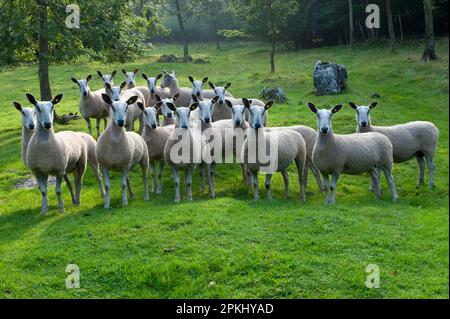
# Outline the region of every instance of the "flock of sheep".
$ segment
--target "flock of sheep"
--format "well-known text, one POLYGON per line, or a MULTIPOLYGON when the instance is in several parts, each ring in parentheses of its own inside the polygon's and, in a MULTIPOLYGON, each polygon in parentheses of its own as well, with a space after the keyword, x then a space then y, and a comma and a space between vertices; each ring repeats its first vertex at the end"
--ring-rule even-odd
POLYGON ((152 179, 151 191, 161 195, 163 169, 166 162, 170 165, 175 185, 175 202, 181 201, 179 169, 184 171, 187 200, 193 200, 191 187, 194 170, 199 167, 201 179, 200 190, 205 191, 205 176, 208 182, 210 197, 215 197, 215 185, 214 176, 216 164, 226 162, 224 154, 229 154, 241 164, 243 180, 254 187, 254 199, 258 199, 258 172, 265 170, 267 163, 255 149, 264 148, 277 163, 273 171, 266 171, 265 185, 268 199, 271 198, 270 182, 273 173, 281 172, 285 186, 285 198, 289 193, 289 178, 287 169, 292 162, 296 164, 300 189, 300 200, 305 201, 304 189, 307 185, 308 170, 312 171, 320 190, 326 192, 326 203, 334 203, 336 185, 340 174, 370 174, 370 188, 379 198, 381 172, 385 174, 394 203, 398 199, 392 171, 393 163, 402 163, 416 156, 419 167, 419 185, 424 183, 425 162, 429 169, 429 187, 433 189, 435 171, 433 159, 436 151, 439 132, 435 125, 429 122, 419 121, 391 126, 375 126, 371 124, 370 113, 377 103, 366 106, 349 103, 356 112, 357 133, 345 135, 334 134, 332 127, 332 116, 343 108, 341 104, 329 109, 317 109, 314 104, 308 103, 309 109, 316 114, 317 130, 301 125, 285 127, 268 127, 268 112, 274 101, 265 103, 257 99, 235 98, 227 91, 231 82, 222 87, 216 86, 205 78, 199 82, 189 76, 192 87, 179 87, 175 72, 160 74, 155 77, 141 76, 147 81, 147 86, 136 86, 137 69, 131 72, 122 71, 127 79, 119 87, 113 84, 116 70, 109 75, 96 71, 104 83, 104 88, 92 92, 89 87, 90 75, 85 79, 71 79, 80 89, 80 112, 86 122, 89 134, 69 131, 54 132, 53 127, 54 106, 62 100, 62 94, 57 95, 50 101, 37 101, 33 95, 27 94, 27 99, 35 108, 22 107, 20 103, 14 101, 14 107, 22 113, 22 160, 35 177, 42 196, 41 213, 47 214, 47 180, 49 175, 56 176, 56 192, 60 212, 64 212, 61 190, 62 178, 66 183, 75 206, 79 205, 83 179, 87 164, 92 168, 97 179, 101 195, 105 200, 105 208, 110 208, 110 170, 122 172, 121 185, 123 206, 128 204, 127 191, 131 198, 133 194, 128 174, 138 163, 142 171, 144 191, 144 200, 149 200, 147 173, 149 165, 152 179), (90 119, 96 119, 97 142, 93 137, 90 119), (133 131, 135 121, 139 121, 139 134, 133 131), (74 191, 68 174, 73 174, 75 182, 74 191), (100 135, 100 126, 102 118, 106 127, 100 135), (236 138, 239 134, 243 136, 242 143, 238 143, 236 138), (197 144, 201 157, 195 159, 197 144), (202 89, 207 81, 211 90, 202 89), (156 181, 156 162, 160 166, 156 181), (156 82, 161 79, 159 88, 156 82))

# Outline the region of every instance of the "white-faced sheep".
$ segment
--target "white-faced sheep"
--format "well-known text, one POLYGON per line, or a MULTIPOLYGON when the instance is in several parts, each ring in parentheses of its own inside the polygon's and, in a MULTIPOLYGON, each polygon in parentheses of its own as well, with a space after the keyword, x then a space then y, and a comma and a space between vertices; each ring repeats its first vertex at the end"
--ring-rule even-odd
POLYGON ((47 197, 47 184, 48 176, 52 175, 56 177, 56 185, 55 189, 58 200, 59 211, 64 213, 64 206, 61 194, 61 185, 62 179, 66 174, 73 173, 75 181, 75 185, 74 206, 80 205, 80 198, 83 176, 86 170, 88 151, 86 143, 80 135, 74 132, 66 131, 55 133, 53 129, 54 106, 61 101, 63 95, 59 94, 50 101, 37 101, 33 95, 27 94, 28 101, 35 106, 37 119, 37 125, 36 130, 29 143, 26 154, 26 163, 35 177, 42 196, 41 214, 46 214, 48 210, 47 197))
POLYGON ((103 174, 106 193, 105 202, 105 208, 110 208, 110 189, 111 187, 109 175, 110 170, 122 172, 121 184, 122 196, 122 201, 124 206, 128 206, 128 201, 126 193, 126 187, 128 186, 129 196, 134 197, 128 175, 130 170, 138 164, 141 166, 143 178, 144 192, 144 200, 149 200, 149 195, 147 185, 147 173, 149 162, 147 145, 142 137, 134 132, 126 132, 124 129, 127 117, 128 108, 138 100, 138 96, 136 95, 127 98, 127 100, 112 101, 106 93, 102 95, 105 102, 110 106, 111 116, 111 121, 98 140, 97 145, 97 158, 103 170, 103 174))
POLYGON ((79 110, 86 123, 90 136, 92 132, 90 120, 92 118, 96 118, 96 123, 97 137, 100 136, 100 122, 103 118, 105 127, 107 126, 107 117, 109 116, 109 112, 108 107, 101 98, 101 94, 105 92, 105 89, 101 89, 96 91, 91 91, 89 87, 88 82, 92 79, 92 75, 88 75, 86 79, 78 80, 72 77, 71 80, 78 85, 80 92, 80 97, 79 110))
MULTIPOLYGON (((149 93, 149 96, 147 101, 146 102, 146 107, 155 106, 155 105, 158 101, 156 97, 157 96, 159 96, 161 100, 162 99, 170 98, 169 90, 167 89, 163 89, 159 87, 157 87, 157 81, 162 78, 162 74, 159 74, 155 77, 149 77, 144 73, 142 73, 142 77, 146 80, 149 93)), ((161 115, 161 110, 162 109, 158 108, 157 121, 159 125, 159 115, 161 115)))
POLYGON ((313 156, 313 160, 317 167, 321 172, 326 194, 326 203, 331 204, 335 204, 335 192, 337 181, 341 173, 354 175, 368 172, 375 187, 375 192, 377 197, 381 195, 379 181, 375 170, 382 169, 389 185, 393 203, 397 201, 397 193, 392 172, 393 158, 392 145, 388 138, 384 135, 379 133, 375 133, 340 135, 334 133, 332 129, 332 115, 341 110, 342 105, 337 105, 330 110, 325 109, 319 110, 311 103, 307 103, 310 110, 316 114, 317 120, 317 125, 319 133, 314 147, 313 156), (330 173, 332 177, 330 184, 329 177, 330 173))
MULTIPOLYGON (((185 174, 185 179, 187 199, 192 201, 192 179, 193 173, 197 165, 203 161, 209 164, 211 163, 210 152, 206 140, 202 135, 199 128, 191 128, 189 118, 191 111, 195 110, 197 106, 195 104, 188 107, 176 107, 171 103, 167 103, 170 108, 176 113, 176 120, 175 127, 166 143, 164 151, 164 158, 170 165, 175 184, 175 203, 181 200, 179 186, 180 186, 179 169, 184 170, 185 174)), ((215 195, 209 170, 209 165, 207 165, 207 170, 210 193, 210 197, 214 197, 215 195)))
MULTIPOLYGON (((305 187, 307 187, 308 177, 308 169, 311 170, 315 178, 320 191, 324 190, 322 181, 320 176, 320 172, 315 165, 312 160, 312 155, 317 136, 317 132, 313 129, 309 127, 301 125, 294 125, 296 126, 278 127, 267 127, 265 131, 288 129, 294 130, 302 136, 305 142, 306 146, 307 154, 306 167, 304 171, 305 175, 303 179, 305 187)), ((245 119, 244 111, 246 108, 243 103, 241 104, 232 105, 230 102, 225 101, 228 106, 232 111, 232 115, 234 127, 239 133, 239 128, 245 131, 249 127, 248 123, 245 119)), ((243 180, 248 182, 248 175, 244 165, 242 165, 243 180)))
POLYGON ((349 102, 350 106, 356 111, 357 133, 377 132, 387 136, 393 147, 393 159, 394 163, 401 163, 409 160, 415 156, 419 165, 419 177, 418 184, 422 185, 424 181, 425 161, 429 169, 429 187, 433 189, 434 185, 435 167, 433 159, 436 151, 439 135, 439 131, 433 123, 424 121, 417 121, 390 126, 375 126, 371 124, 370 111, 378 104, 375 101, 368 106, 359 106, 352 102, 349 102))
POLYGON ((162 194, 162 178, 164 167, 164 151, 165 145, 170 135, 174 129, 174 125, 159 127, 158 128, 157 117, 158 110, 160 106, 144 108, 142 104, 139 104, 142 108, 144 116, 144 130, 142 136, 146 143, 147 144, 152 182, 151 192, 156 192, 156 194, 162 194), (159 162, 158 184, 156 189, 155 168, 155 162, 159 162))
POLYGON ((248 133, 241 152, 241 161, 245 163, 252 177, 254 189, 254 200, 258 200, 258 171, 263 170, 266 172, 266 177, 265 184, 267 195, 267 199, 271 200, 271 192, 270 185, 272 176, 274 172, 280 172, 283 176, 285 187, 285 198, 289 197, 289 178, 287 169, 290 164, 295 161, 297 167, 300 190, 300 198, 303 202, 305 199, 303 178, 306 159, 306 145, 301 135, 295 131, 287 129, 268 132, 263 128, 263 121, 264 115, 274 102, 270 100, 264 107, 257 105, 251 105, 247 99, 244 99, 245 106, 249 111, 249 126, 248 133))
POLYGON ((134 89, 135 91, 139 91, 143 96, 145 101, 144 105, 147 106, 147 101, 149 101, 151 97, 150 96, 150 91, 148 87, 146 86, 136 86, 136 74, 138 73, 139 69, 135 69, 135 70, 131 72, 127 72, 123 68, 122 71, 126 78, 127 88, 128 89, 134 89))
POLYGON ((155 105, 158 109, 158 113, 160 112, 163 116, 163 120, 161 124, 162 127, 172 125, 176 124, 175 123, 175 117, 174 113, 170 107, 169 109, 168 103, 174 104, 174 102, 178 99, 179 95, 178 93, 173 96, 173 98, 167 98, 161 99, 160 95, 155 95, 157 102, 155 105))
MULTIPOLYGON (((231 109, 227 105, 224 100, 228 100, 232 105, 242 105, 242 99, 235 98, 226 96, 226 91, 231 85, 231 83, 227 83, 224 87, 216 87, 213 83, 209 82, 210 87, 214 90, 215 94, 219 97, 218 101, 214 104, 213 109, 213 120, 231 119, 232 117, 231 109)), ((253 105, 265 106, 264 102, 258 99, 253 98, 248 100, 252 103, 250 104, 253 105)), ((264 112, 263 125, 266 128, 268 121, 268 112, 264 112)), ((245 118, 248 122, 249 116, 249 112, 247 108, 245 108, 245 118)))
POLYGON ((97 70, 97 74, 102 80, 104 84, 105 89, 105 93, 111 96, 112 95, 111 88, 114 84, 113 79, 116 74, 116 70, 113 70, 111 74, 103 74, 101 71, 97 70), (109 86, 106 85, 108 84, 109 86))
POLYGON ((168 73, 167 71, 163 70, 164 74, 164 77, 160 87, 164 89, 169 89, 169 95, 173 97, 178 93, 178 99, 174 102, 175 106, 180 107, 186 107, 190 105, 191 101, 191 95, 192 89, 185 87, 179 87, 178 81, 176 77, 175 71, 172 71, 172 73, 168 73))
MULTIPOLYGON (((192 94, 196 96, 199 100, 203 100, 204 98, 208 99, 212 99, 213 98, 217 95, 214 89, 208 90, 203 90, 203 85, 208 81, 208 77, 204 77, 201 81, 199 80, 194 80, 193 76, 188 76, 189 81, 192 83, 192 94)), ((226 92, 223 94, 227 97, 233 97, 232 93, 226 92)))

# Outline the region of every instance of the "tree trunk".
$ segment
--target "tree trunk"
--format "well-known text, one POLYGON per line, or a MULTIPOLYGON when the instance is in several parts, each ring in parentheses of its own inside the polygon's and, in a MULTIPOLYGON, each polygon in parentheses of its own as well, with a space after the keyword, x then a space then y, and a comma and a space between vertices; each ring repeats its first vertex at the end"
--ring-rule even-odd
POLYGON ((366 35, 363 28, 362 27, 362 26, 359 19, 358 20, 358 25, 360 29, 364 43, 365 42, 367 41, 366 35))
POLYGON ((402 24, 401 15, 398 15, 399 26, 400 36, 400 41, 403 41, 403 29, 402 24))
POLYGON ((177 11, 177 15, 176 13, 177 18, 180 28, 181 33, 183 38, 183 56, 184 62, 188 62, 189 60, 188 40, 187 37, 184 25, 184 22, 181 13, 179 2, 179 0, 174 0, 176 9, 177 11))
POLYGON ((427 62, 431 59, 431 60, 435 60, 437 58, 435 54, 434 32, 433 19, 433 0, 423 0, 425 17, 425 34, 426 46, 422 56, 422 61, 427 62))
POLYGON ((349 45, 351 49, 353 45, 354 35, 354 26, 353 13, 352 0, 348 0, 349 12, 349 45))
POLYGON ((271 73, 275 73, 275 57, 276 41, 276 37, 274 34, 272 37, 272 49, 270 58, 271 68, 271 73))
POLYGON ((391 9, 391 2, 390 0, 386 0, 386 10, 388 23, 388 27, 390 42, 390 49, 392 51, 390 52, 395 51, 395 35, 394 30, 393 19, 391 9))
POLYGON ((38 65, 39 63, 38 71, 40 87, 40 92, 41 100, 48 101, 52 99, 51 89, 49 79, 49 54, 47 32, 47 0, 39 0, 39 35, 38 58, 38 65))

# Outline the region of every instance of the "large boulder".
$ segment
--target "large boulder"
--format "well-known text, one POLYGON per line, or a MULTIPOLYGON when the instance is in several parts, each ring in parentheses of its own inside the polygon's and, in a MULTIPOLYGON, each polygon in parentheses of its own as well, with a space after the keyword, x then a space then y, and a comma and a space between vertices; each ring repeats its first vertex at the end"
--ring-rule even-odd
POLYGON ((323 62, 319 60, 315 64, 313 76, 314 84, 314 95, 326 95, 339 94, 345 88, 347 79, 347 72, 344 65, 327 62, 323 62))

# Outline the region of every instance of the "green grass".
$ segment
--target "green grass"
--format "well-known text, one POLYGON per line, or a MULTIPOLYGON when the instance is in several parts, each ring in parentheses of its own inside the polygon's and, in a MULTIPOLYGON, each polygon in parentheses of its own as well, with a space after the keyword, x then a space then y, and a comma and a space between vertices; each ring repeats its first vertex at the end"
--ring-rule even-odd
MULTIPOLYGON (((194 202, 175 204, 173 183, 166 166, 163 195, 143 203, 139 169, 131 173, 136 195, 127 208, 121 208, 119 175, 114 173, 112 181, 112 210, 105 211, 92 172, 88 170, 82 194, 82 206, 73 208, 67 188, 63 186, 66 214, 58 214, 53 190, 49 194, 50 214, 45 217, 39 215, 41 198, 38 190, 17 190, 14 185, 30 175, 20 160, 20 115, 12 106, 13 99, 26 104, 25 91, 38 94, 37 67, 29 66, 0 71, 0 113, 2 120, 0 133, 0 298, 74 298, 120 298, 448 298, 449 249, 448 190, 449 120, 448 39, 439 39, 436 49, 440 57, 439 62, 419 63, 423 42, 407 41, 399 45, 396 53, 390 54, 386 44, 357 46, 353 51, 343 47, 277 52, 277 74, 269 74, 269 48, 261 45, 229 46, 218 52, 213 45, 191 45, 192 56, 209 59, 211 64, 156 64, 157 57, 163 53, 180 54, 180 46, 165 45, 148 51, 142 59, 125 65, 126 70, 136 67, 154 76, 163 68, 176 70, 182 85, 188 86, 187 74, 196 77, 209 76, 214 83, 232 82, 231 92, 236 96, 256 97, 264 86, 281 86, 287 93, 288 103, 272 107, 269 117, 270 125, 315 124, 315 117, 304 104, 310 100, 322 107, 352 101, 362 104, 371 101, 370 95, 374 90, 380 94, 379 105, 373 112, 374 124, 387 125, 415 120, 433 121, 441 131, 436 161, 436 189, 415 188, 419 170, 415 160, 395 166, 394 172, 400 200, 392 205, 384 178, 382 199, 376 200, 368 190, 369 176, 342 176, 338 184, 335 206, 327 206, 312 177, 306 204, 300 203, 292 167, 291 200, 282 200, 283 185, 281 176, 274 176, 272 186, 274 200, 253 202, 251 193, 241 185, 239 164, 219 165, 216 179, 217 197, 214 201, 199 193, 198 172, 194 179, 194 202), (349 88, 340 96, 313 97, 312 92, 312 70, 316 59, 330 60, 347 65, 349 76, 349 88), (81 289, 65 289, 65 266, 76 262, 81 272, 81 289), (378 290, 365 288, 366 265, 376 263, 381 270, 381 286, 378 290)), ((73 64, 51 66, 51 80, 54 94, 62 91, 65 95, 58 112, 78 111, 78 90, 70 80, 70 76, 83 77, 99 69, 108 73, 122 65, 105 65, 81 61, 73 64)), ((347 106, 334 117, 334 131, 351 134, 355 128, 354 111, 347 106)), ((76 121, 65 127, 57 126, 56 130, 86 130, 84 121, 76 121)), ((95 75, 91 87, 97 90, 102 84, 95 75)), ((261 195, 265 194, 261 183, 261 195)))

